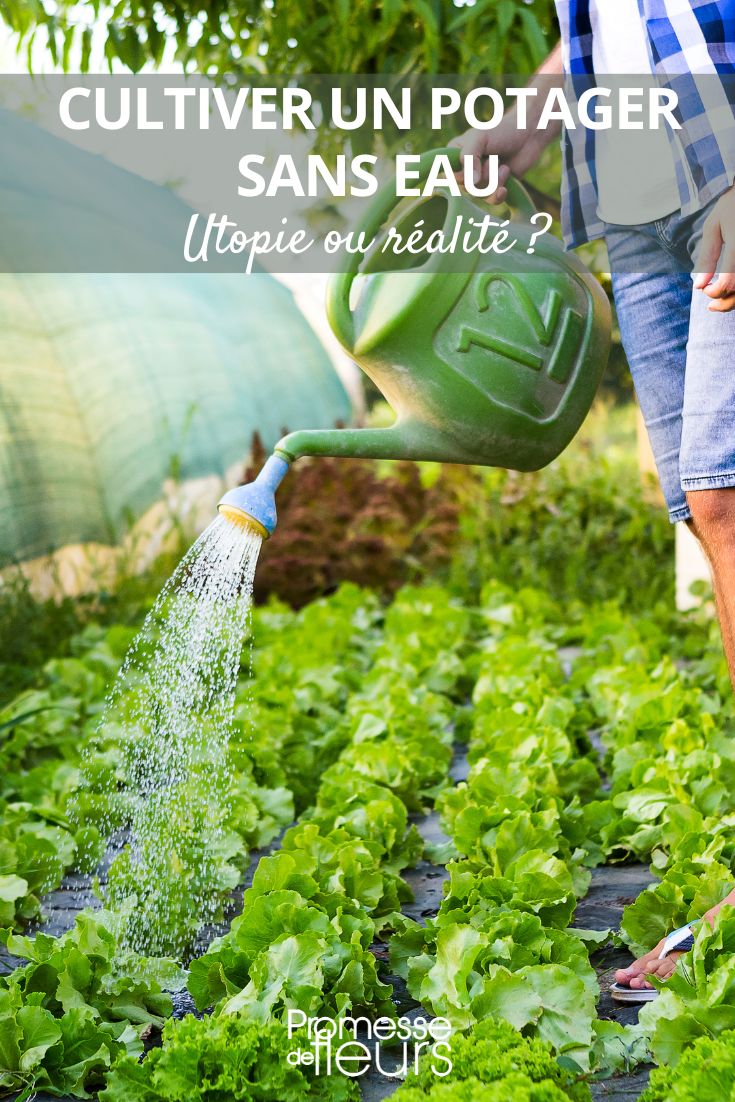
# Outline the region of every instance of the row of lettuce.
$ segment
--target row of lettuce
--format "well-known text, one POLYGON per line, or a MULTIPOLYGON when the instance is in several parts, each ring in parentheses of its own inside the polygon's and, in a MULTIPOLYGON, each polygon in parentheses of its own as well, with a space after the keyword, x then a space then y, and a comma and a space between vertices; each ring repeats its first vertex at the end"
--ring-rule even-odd
MULTIPOLYGON (((40 1089, 82 1097, 105 1082, 108 1102, 209 1097, 197 1083, 219 1079, 223 1098, 354 1098, 354 1084, 340 1077, 317 1078, 283 1060, 289 1041, 280 1022, 289 1007, 314 1015, 395 1014, 390 988, 370 948, 378 937, 389 943, 391 972, 404 978, 415 1000, 465 1033, 451 1084, 411 1077, 398 1096, 475 1099, 589 1097, 581 1077, 612 1072, 649 1056, 670 1064, 700 1035, 722 1034, 725 1051, 735 1022, 735 924, 725 912, 714 934, 705 930, 665 995, 642 1013, 640 1026, 624 1028, 596 1018, 597 980, 588 955, 604 937, 569 927, 594 867, 607 860, 650 859, 661 882, 625 912, 621 936, 633 949, 644 947, 725 895, 732 877, 728 825, 732 812, 730 710, 720 650, 708 625, 671 620, 669 613, 634 620, 612 605, 562 610, 537 590, 514 592, 491 583, 476 609, 463 608, 439 588, 405 588, 386 611, 374 596, 349 586, 295 614, 278 605, 256 612, 253 676, 244 671, 237 699, 233 788, 222 825, 218 883, 223 909, 254 848, 266 844, 297 816, 274 853, 260 860, 238 916, 225 934, 189 962, 187 974, 164 954, 179 941, 188 910, 169 909, 148 958, 120 949, 126 909, 136 906, 129 880, 99 889, 115 909, 84 914, 63 938, 6 936, 9 951, 26 962, 0 981, 0 1020, 6 1039, 0 1085, 6 1091, 40 1089), (435 859, 449 862, 449 885, 438 914, 423 927, 400 914, 410 894, 402 873, 417 862, 424 846, 408 815, 437 804, 450 840, 435 859), (142 1032, 171 1016, 171 994, 185 985, 208 1018, 165 1025, 163 1048, 139 1063, 142 1032), (467 782, 453 788, 449 775, 454 740, 468 743, 471 772, 467 782), (590 730, 599 732, 611 788, 604 792, 590 730)), ((77 641, 77 657, 47 664, 39 689, 14 702, 3 719, 2 924, 19 928, 38 913, 39 899, 74 866, 93 868, 100 859, 111 785, 125 750, 123 727, 96 732, 104 692, 131 638, 127 629, 89 630, 77 641), (78 789, 83 755, 85 787, 78 789)), ((183 897, 194 890, 201 859, 194 828, 171 848, 171 879, 183 897)))
MULTIPOLYGON (((272 1019, 288 1004, 312 1011, 391 1010, 390 987, 379 979, 372 945, 378 916, 397 911, 408 893, 399 871, 417 860, 423 844, 407 818, 445 784, 451 756, 451 702, 439 686, 457 684, 463 666, 443 640, 451 613, 458 618, 456 641, 465 643, 467 614, 451 610, 444 593, 409 594, 386 613, 375 597, 347 587, 340 594, 297 615, 276 607, 258 614, 255 677, 245 677, 238 693, 236 735, 232 742, 235 790, 230 794, 218 868, 223 906, 247 865, 250 847, 267 843, 300 809, 303 813, 275 856, 262 859, 231 932, 189 967, 189 986, 202 1006, 235 996, 253 1018, 272 1019), (365 777, 355 796, 354 770, 365 777)), ((169 993, 182 987, 187 976, 171 960, 121 951, 118 944, 136 897, 120 898, 118 882, 100 889, 115 909, 81 916, 73 930, 60 938, 8 936, 8 951, 28 962, 2 981, 4 1024, 13 1041, 2 1075, 5 1089, 40 1087, 81 1096, 98 1085, 115 1059, 127 1053, 134 1063, 141 1051, 139 1033, 172 1013, 169 993)), ((38 911, 38 896, 58 884, 63 873, 80 861, 92 867, 101 856, 102 824, 110 822, 109 795, 127 749, 124 723, 96 731, 105 684, 123 657, 130 635, 113 630, 102 636, 91 630, 79 642, 79 657, 47 666, 44 687, 12 705, 7 721, 5 798, 27 847, 7 848, 10 921, 19 924, 38 911), (54 864, 32 884, 30 873, 39 852, 54 852, 54 864)), ((195 823, 170 849, 170 880, 182 898, 196 889, 201 860, 195 823)), ((172 906, 163 914, 151 953, 179 943, 182 931, 174 926, 190 913, 172 906)), ((119 825, 125 822, 125 792, 119 793, 119 825)), ((184 783, 199 783, 196 768, 184 783)))

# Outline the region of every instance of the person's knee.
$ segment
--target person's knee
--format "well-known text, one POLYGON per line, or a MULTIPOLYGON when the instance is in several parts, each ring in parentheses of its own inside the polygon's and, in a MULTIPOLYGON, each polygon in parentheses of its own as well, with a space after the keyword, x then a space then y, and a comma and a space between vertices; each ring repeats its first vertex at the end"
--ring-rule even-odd
POLYGON ((718 489, 691 491, 687 492, 687 502, 692 515, 690 526, 698 538, 705 546, 735 545, 735 487, 718 489))

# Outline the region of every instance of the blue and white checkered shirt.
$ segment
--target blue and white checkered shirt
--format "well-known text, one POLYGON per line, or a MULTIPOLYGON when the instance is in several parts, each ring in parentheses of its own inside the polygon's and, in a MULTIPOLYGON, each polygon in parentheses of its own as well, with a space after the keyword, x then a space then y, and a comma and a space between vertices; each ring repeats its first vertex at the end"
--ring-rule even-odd
MULTIPOLYGON (((672 89, 678 97, 676 115, 681 127, 673 144, 682 214, 692 213, 733 185, 735 172, 735 0, 637 0, 645 27, 652 72, 660 87, 672 89), (684 158, 690 172, 685 171, 684 158)), ((593 131, 580 126, 566 131, 563 139, 562 224, 566 246, 574 247, 604 234, 605 226, 598 215, 593 131)), ((564 67, 576 96, 595 84, 594 78, 590 0, 555 0, 561 29, 564 67)))

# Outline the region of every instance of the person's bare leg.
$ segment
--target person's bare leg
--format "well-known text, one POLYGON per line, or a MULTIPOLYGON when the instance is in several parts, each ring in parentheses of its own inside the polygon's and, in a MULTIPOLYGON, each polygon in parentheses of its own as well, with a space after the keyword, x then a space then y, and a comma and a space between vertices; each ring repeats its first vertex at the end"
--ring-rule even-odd
POLYGON ((729 614, 727 598, 721 587, 718 579, 713 570, 713 587, 720 628, 731 681, 735 688, 735 627, 732 616, 729 614))
MULTIPOLYGON (((702 545, 711 567, 713 578, 713 587, 725 654, 732 683, 735 687, 735 488, 689 492, 686 497, 693 517, 690 526, 702 545)), ((616 982, 634 989, 649 988, 653 986, 646 977, 653 976, 664 981, 674 970, 681 953, 673 952, 660 961, 658 957, 663 945, 663 939, 657 946, 627 967, 616 972, 616 982)), ((710 923, 724 905, 735 906, 735 887, 723 900, 704 915, 710 923)))
POLYGON ((735 488, 696 491, 687 493, 687 501, 692 514, 691 527, 701 544, 708 559, 712 572, 715 597, 725 653, 732 682, 735 687, 735 488))

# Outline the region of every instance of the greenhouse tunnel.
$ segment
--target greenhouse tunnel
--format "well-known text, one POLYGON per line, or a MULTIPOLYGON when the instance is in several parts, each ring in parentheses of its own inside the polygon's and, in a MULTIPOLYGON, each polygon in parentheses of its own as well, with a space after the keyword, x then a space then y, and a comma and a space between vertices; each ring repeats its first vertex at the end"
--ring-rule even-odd
POLYGON ((267 273, 178 273, 171 258, 182 250, 182 226, 192 211, 171 192, 56 138, 39 127, 2 110, 0 135, 7 154, 0 164, 0 221, 6 227, 0 256, 0 568, 78 544, 115 545, 161 496, 164 482, 174 477, 182 483, 207 476, 221 476, 247 457, 254 431, 271 446, 286 428, 330 426, 350 419, 350 399, 326 351, 296 304, 292 292, 267 273), (90 208, 110 248, 124 258, 125 271, 114 274, 85 274, 84 234, 90 208), (137 274, 137 260, 154 260, 163 274, 137 274), (30 176, 48 181, 41 194, 25 186, 30 176))

